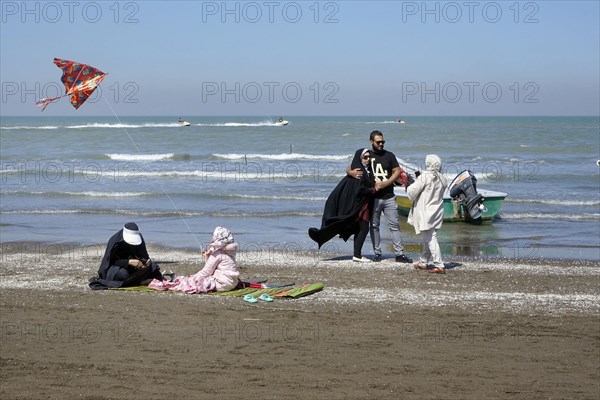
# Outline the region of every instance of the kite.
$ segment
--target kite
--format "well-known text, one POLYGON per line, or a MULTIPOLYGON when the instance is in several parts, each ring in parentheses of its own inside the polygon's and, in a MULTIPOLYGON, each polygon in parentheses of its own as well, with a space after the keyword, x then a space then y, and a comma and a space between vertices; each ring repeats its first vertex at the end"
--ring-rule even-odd
POLYGON ((70 101, 74 108, 77 109, 85 102, 103 80, 107 74, 91 66, 72 61, 55 58, 54 63, 63 70, 62 81, 65 86, 65 95, 49 99, 43 98, 35 104, 42 107, 43 112, 47 105, 65 96, 71 96, 70 101))

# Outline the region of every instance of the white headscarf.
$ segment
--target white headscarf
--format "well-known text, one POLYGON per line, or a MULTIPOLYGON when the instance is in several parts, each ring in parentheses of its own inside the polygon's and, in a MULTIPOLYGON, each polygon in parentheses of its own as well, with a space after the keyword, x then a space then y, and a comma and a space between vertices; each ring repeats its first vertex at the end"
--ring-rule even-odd
POLYGON ((370 162, 371 161, 367 161, 367 164, 363 158, 363 156, 367 153, 371 154, 371 150, 367 148, 364 148, 361 152, 361 163, 363 167, 367 172, 367 174, 371 174, 370 173, 368 166, 370 162))
POLYGON ((446 177, 441 173, 442 169, 442 160, 438 155, 434 154, 428 154, 425 161, 426 170, 431 172, 442 182, 445 187, 448 185, 446 177))
POLYGON ((442 163, 441 159, 438 155, 434 154, 430 154, 426 156, 425 164, 426 166, 426 170, 430 171, 434 171, 441 172, 442 167, 442 163))

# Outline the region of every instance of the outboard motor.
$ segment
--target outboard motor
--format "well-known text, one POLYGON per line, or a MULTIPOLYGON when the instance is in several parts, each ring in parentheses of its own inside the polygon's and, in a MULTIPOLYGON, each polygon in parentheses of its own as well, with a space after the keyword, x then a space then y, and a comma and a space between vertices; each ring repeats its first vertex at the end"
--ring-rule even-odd
POLYGON ((477 220, 481 218, 481 213, 485 208, 483 204, 484 199, 482 195, 477 193, 476 185, 477 181, 476 177, 468 169, 458 174, 453 180, 449 186, 449 191, 450 197, 461 202, 461 203, 467 210, 472 220, 477 220))

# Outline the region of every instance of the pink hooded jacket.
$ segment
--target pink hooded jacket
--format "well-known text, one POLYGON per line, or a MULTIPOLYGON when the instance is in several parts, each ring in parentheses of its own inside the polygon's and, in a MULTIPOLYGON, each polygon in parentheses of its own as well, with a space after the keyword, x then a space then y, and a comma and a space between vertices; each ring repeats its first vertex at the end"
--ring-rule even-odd
POLYGON ((198 273, 207 278, 211 277, 214 280, 216 291, 226 291, 231 290, 237 286, 240 274, 237 268, 236 259, 236 253, 238 248, 238 244, 234 242, 226 245, 210 253, 205 253, 205 258, 206 260, 204 268, 198 273))
POLYGON ((237 285, 239 280, 239 273, 236 262, 236 254, 238 246, 229 230, 221 227, 217 227, 214 232, 212 238, 212 242, 204 253, 205 261, 205 265, 203 269, 193 275, 177 277, 171 282, 167 280, 161 280, 154 279, 148 286, 157 290, 165 290, 178 291, 186 293, 205 293, 211 291, 226 291, 234 289, 237 285))

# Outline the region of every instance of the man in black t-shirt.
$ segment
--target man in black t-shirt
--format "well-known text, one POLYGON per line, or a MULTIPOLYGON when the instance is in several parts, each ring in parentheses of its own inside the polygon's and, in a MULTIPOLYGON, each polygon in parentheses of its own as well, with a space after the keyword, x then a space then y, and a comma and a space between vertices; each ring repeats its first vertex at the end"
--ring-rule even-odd
MULTIPOLYGON (((399 225, 397 205, 393 189, 393 183, 402 173, 395 155, 391 152, 384 150, 385 141, 381 132, 376 130, 370 133, 370 141, 372 146, 371 157, 371 166, 375 180, 375 184, 376 192, 374 196, 375 200, 373 211, 371 218, 371 227, 370 232, 375 256, 373 261, 381 261, 382 257, 380 230, 380 221, 382 212, 385 216, 391 233, 395 254, 395 258, 397 262, 409 263, 413 261, 405 255, 402 242, 399 225)), ((347 169, 348 174, 359 179, 363 171, 356 169, 353 170, 347 169)))

